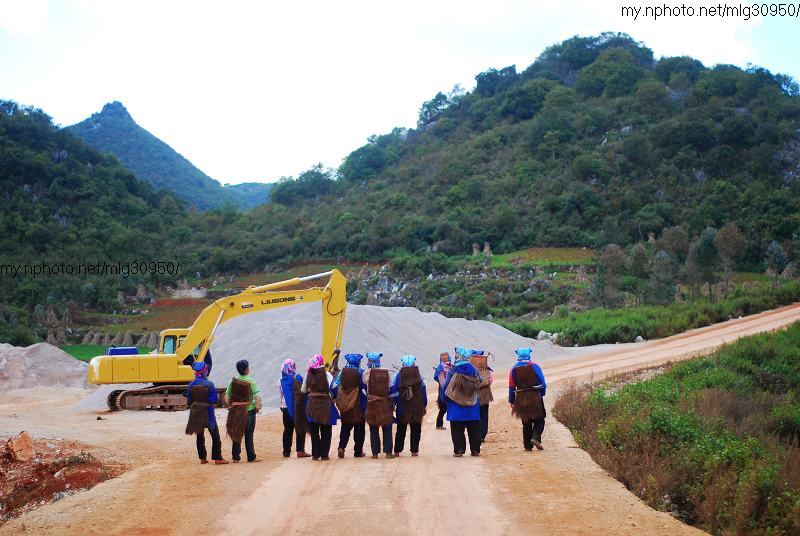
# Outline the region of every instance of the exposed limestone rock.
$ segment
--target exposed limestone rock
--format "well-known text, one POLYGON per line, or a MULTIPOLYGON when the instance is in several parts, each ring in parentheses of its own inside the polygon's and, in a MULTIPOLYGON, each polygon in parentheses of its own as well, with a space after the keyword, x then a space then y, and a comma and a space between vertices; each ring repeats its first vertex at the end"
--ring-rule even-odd
POLYGON ((111 340, 109 344, 112 346, 120 346, 122 342, 123 338, 123 333, 121 332, 117 332, 111 340))
POLYGON ((93 331, 88 331, 84 336, 81 342, 84 345, 91 344, 92 339, 94 335, 93 331))

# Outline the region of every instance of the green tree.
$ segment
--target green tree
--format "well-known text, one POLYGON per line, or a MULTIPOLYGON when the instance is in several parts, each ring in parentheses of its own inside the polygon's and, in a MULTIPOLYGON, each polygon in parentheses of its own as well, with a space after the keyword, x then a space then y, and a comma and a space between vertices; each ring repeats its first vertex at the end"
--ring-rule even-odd
POLYGON ((676 278, 676 264, 674 258, 667 252, 662 250, 657 252, 653 259, 648 284, 649 291, 648 296, 650 302, 656 305, 667 305, 672 304, 675 298, 676 278))
POLYGON ((677 260, 685 260, 688 253, 690 243, 688 232, 685 227, 681 226, 664 228, 659 243, 660 248, 672 254, 677 260))
POLYGON ((589 66, 583 69, 578 76, 575 86, 577 91, 586 95, 596 97, 602 95, 609 97, 617 97, 630 94, 639 80, 644 76, 644 71, 634 63, 633 57, 629 51, 618 49, 609 49, 602 52, 598 58, 589 66))
POLYGON ((719 253, 715 244, 715 240, 717 233, 716 229, 709 227, 704 230, 699 237, 692 245, 690 249, 690 256, 693 262, 697 267, 701 282, 708 284, 708 298, 713 301, 714 297, 713 289, 717 279, 717 270, 720 260, 719 253))
POLYGON ((634 278, 635 291, 638 305, 643 304, 646 298, 648 271, 648 260, 646 248, 643 243, 637 243, 631 250, 627 260, 627 266, 628 274, 634 278))
POLYGON ((438 92, 434 98, 428 101, 424 102, 420 109, 418 119, 418 125, 423 126, 431 123, 437 120, 448 106, 450 103, 447 96, 441 92, 438 92))
POLYGON ((719 254, 723 271, 724 283, 724 296, 728 296, 731 278, 733 273, 733 267, 734 263, 743 253, 746 246, 746 241, 743 235, 737 226, 732 223, 728 223, 720 229, 715 238, 714 242, 719 254))
POLYGON ((626 257, 624 251, 617 244, 610 244, 603 248, 598 258, 597 272, 593 280, 590 292, 590 297, 594 303, 606 307, 614 306, 619 300, 619 278, 625 267, 626 257))
POLYGON ((768 270, 772 272, 774 277, 773 283, 773 287, 776 287, 779 277, 788 264, 789 260, 782 246, 776 241, 772 241, 767 248, 765 255, 765 264, 768 270))

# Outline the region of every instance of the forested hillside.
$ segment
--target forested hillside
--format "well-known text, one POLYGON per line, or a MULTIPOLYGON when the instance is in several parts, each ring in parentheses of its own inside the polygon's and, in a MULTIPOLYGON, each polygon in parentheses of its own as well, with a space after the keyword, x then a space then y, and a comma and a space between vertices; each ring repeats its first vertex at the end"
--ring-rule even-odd
POLYGON ((92 146, 101 151, 113 154, 138 177, 151 183, 157 190, 170 189, 190 206, 203 210, 228 204, 244 209, 252 208, 267 202, 271 184, 251 183, 224 186, 204 173, 168 145, 137 124, 123 105, 117 101, 104 105, 102 111, 75 125, 71 126, 69 130, 92 146))
MULTIPOLYGON (((425 266, 403 277, 423 279, 433 272, 453 273, 461 265, 445 255, 467 255, 473 243, 489 242, 495 254, 536 246, 586 246, 602 251, 588 292, 591 303, 614 308, 627 303, 671 305, 678 282, 694 297, 704 295, 713 302, 715 285, 727 297, 733 270, 771 271, 776 279, 800 253, 800 97, 794 80, 759 68, 707 67, 688 57, 654 59, 651 50, 624 35, 604 34, 598 37, 576 37, 546 49, 532 65, 519 72, 512 66, 478 73, 475 90, 440 93, 421 105, 418 126, 371 137, 368 143, 349 154, 336 171, 317 166, 273 186, 270 203, 242 212, 230 203, 202 212, 186 210, 200 203, 176 199, 189 191, 180 185, 158 191, 132 174, 118 160, 93 149, 72 134, 113 130, 122 135, 117 141, 149 138, 163 152, 144 159, 165 177, 176 157, 209 180, 170 148, 136 125, 120 103, 107 105, 101 113, 74 128, 58 130, 43 111, 0 100, 0 262, 180 261, 180 278, 260 272, 268 265, 315 259, 323 262, 397 259, 396 266, 425 266)), ((114 310, 120 302, 116 293, 135 294, 136 285, 174 283, 175 276, 14 278, 4 274, 0 288, 0 341, 24 342, 30 338, 23 325, 37 326, 48 309, 114 310)), ((559 281, 554 295, 520 294, 508 287, 496 296, 480 287, 456 296, 455 282, 427 280, 422 291, 437 308, 444 303, 459 315, 491 314, 510 320, 570 303, 573 297, 559 281)), ((258 198, 258 185, 227 187, 250 200, 258 198)), ((218 201, 224 198, 202 189, 196 190, 218 201)))
POLYGON ((349 154, 336 172, 315 168, 274 186, 271 205, 231 220, 230 232, 211 241, 210 248, 218 248, 219 268, 250 269, 280 258, 341 257, 360 259, 389 257, 401 251, 420 252, 430 248, 449 254, 469 252, 471 243, 488 241, 496 253, 537 245, 600 247, 608 243, 633 244, 674 225, 684 225, 690 236, 698 236, 704 228, 736 223, 748 240, 742 264, 759 268, 765 248, 773 240, 788 244, 800 228, 800 99, 795 81, 756 67, 745 70, 725 64, 710 68, 689 57, 654 59, 651 50, 625 35, 605 34, 598 37, 576 37, 546 49, 532 65, 520 71, 512 66, 478 73, 475 91, 440 93, 421 106, 417 129, 400 129, 370 138, 369 143, 349 154), (253 256, 240 256, 231 246, 239 242, 252 243, 248 236, 257 236, 258 250, 253 256))
MULTIPOLYGON (((98 152, 70 134, 53 126, 50 117, 38 109, 18 106, 15 102, 0 101, 0 196, 2 203, 0 214, 0 249, 4 271, 0 288, 0 339, 24 343, 27 339, 25 325, 34 323, 31 315, 43 316, 49 306, 61 317, 70 302, 85 307, 108 309, 116 304, 117 291, 136 285, 142 278, 104 275, 84 276, 59 274, 48 277, 14 276, 5 268, 13 264, 64 263, 70 264, 125 261, 176 260, 165 241, 167 230, 174 229, 186 216, 181 202, 167 191, 155 192, 149 184, 139 180, 114 158, 98 152), (8 335, 15 331, 19 337, 8 335)), ((173 279, 168 274, 151 279, 165 284, 173 279)))

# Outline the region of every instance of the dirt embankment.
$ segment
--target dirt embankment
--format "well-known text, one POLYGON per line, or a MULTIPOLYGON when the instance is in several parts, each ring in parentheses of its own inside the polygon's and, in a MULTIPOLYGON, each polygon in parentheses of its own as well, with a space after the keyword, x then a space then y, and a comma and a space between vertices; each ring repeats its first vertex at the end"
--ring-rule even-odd
MULTIPOLYGON (((505 372, 498 369, 489 435, 479 458, 453 458, 449 431, 438 431, 433 428, 434 407, 431 403, 423 430, 420 458, 404 456, 394 460, 352 459, 352 441, 346 459, 321 462, 280 457, 280 416, 259 417, 255 445, 264 463, 218 466, 197 464, 193 438, 182 435, 185 413, 120 412, 96 422, 97 412, 72 410, 76 398, 60 403, 9 401, 0 402, 0 436, 19 429, 20 422, 37 437, 56 434, 122 453, 135 469, 86 491, 30 512, 0 528, 0 535, 20 533, 24 528, 34 534, 157 534, 188 535, 203 531, 234 531, 238 534, 347 534, 360 533, 405 534, 412 532, 511 534, 700 534, 666 514, 653 511, 602 470, 573 441, 568 431, 551 417, 547 423, 544 452, 523 452, 518 421, 511 418, 505 398, 505 372)), ((800 306, 793 306, 662 340, 571 358, 550 360, 543 363, 550 385, 546 400, 552 401, 559 382, 649 366, 705 353, 741 335, 776 329, 800 319, 800 306)), ((334 452, 339 428, 334 429, 334 452)), ((231 444, 225 439, 226 457, 231 444)))
POLYGON ((0 523, 45 504, 63 499, 91 488, 101 482, 118 476, 126 470, 127 466, 116 459, 112 453, 73 441, 60 439, 33 440, 34 458, 24 460, 15 460, 10 453, 0 456, 0 523))

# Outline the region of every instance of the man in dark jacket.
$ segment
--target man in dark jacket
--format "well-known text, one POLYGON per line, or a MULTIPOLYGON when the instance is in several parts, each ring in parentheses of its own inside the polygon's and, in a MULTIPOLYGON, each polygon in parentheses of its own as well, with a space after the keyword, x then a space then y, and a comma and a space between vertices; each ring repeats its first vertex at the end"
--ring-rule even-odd
MULTIPOLYGON (((245 417, 244 436, 247 460, 249 462, 260 462, 255 453, 254 440, 254 433, 256 425, 256 414, 262 409, 262 400, 260 390, 255 380, 249 376, 250 368, 248 360, 240 360, 235 364, 238 374, 229 384, 226 390, 226 397, 232 407, 230 412, 238 411, 234 406, 244 406, 245 417), (234 382, 246 389, 247 393, 238 393, 243 400, 232 401, 232 395, 239 389, 234 386, 234 382)), ((239 463, 241 452, 241 437, 231 432, 241 432, 241 426, 229 426, 228 434, 232 439, 232 456, 234 463, 239 463)), ((232 420, 229 412, 229 425, 232 420)))

